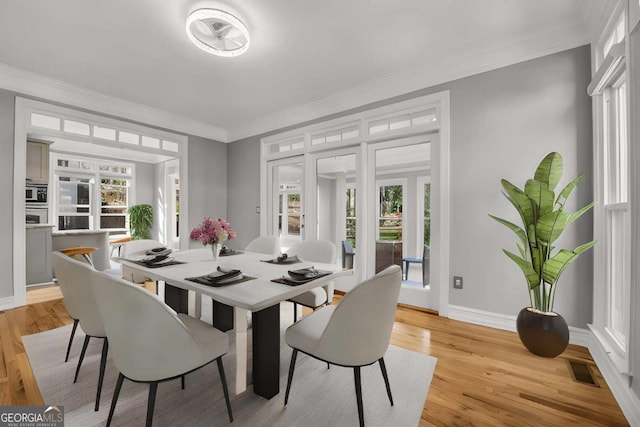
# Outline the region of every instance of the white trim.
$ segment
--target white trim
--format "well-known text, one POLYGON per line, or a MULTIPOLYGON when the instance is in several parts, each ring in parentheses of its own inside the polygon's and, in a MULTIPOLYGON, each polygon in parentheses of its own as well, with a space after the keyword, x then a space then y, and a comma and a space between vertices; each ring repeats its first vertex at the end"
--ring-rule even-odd
POLYGON ((26 305, 26 233, 24 225, 25 212, 24 193, 23 189, 26 178, 26 154, 27 128, 28 124, 27 115, 27 108, 28 102, 25 98, 16 97, 14 110, 15 114, 14 123, 14 134, 13 199, 13 296, 14 307, 26 305))
MULTIPOLYGON (((516 316, 497 313, 466 307, 453 305, 449 305, 449 318, 460 321, 493 328, 516 332, 516 316)), ((590 331, 586 329, 569 326, 570 336, 569 343, 587 347, 591 339, 591 335, 590 331)))
POLYGON ((97 113, 121 117, 159 127, 199 136, 223 142, 228 142, 228 133, 225 129, 178 115, 147 106, 111 96, 95 91, 79 87, 65 82, 0 63, 0 88, 17 92, 21 94, 57 102, 75 107, 88 109, 97 113))
POLYGON ((15 304, 14 298, 15 300, 14 296, 10 296, 8 297, 0 298, 0 310, 6 310, 14 308, 18 305, 15 304))
POLYGON ((621 374, 618 368, 610 357, 607 350, 602 344, 592 326, 593 325, 589 325, 592 331, 588 344, 588 348, 592 357, 607 383, 613 395, 630 425, 633 426, 640 426, 640 399, 634 392, 630 386, 631 377, 621 374))

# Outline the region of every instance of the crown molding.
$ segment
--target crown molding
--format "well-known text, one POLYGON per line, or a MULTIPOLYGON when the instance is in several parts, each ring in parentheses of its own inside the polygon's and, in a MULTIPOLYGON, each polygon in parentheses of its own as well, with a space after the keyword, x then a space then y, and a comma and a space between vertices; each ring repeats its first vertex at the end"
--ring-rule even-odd
POLYGON ((215 126, 147 106, 111 96, 95 91, 80 87, 58 80, 0 63, 0 88, 36 98, 51 101, 100 113, 184 133, 211 139, 222 142, 228 142, 228 134, 226 130, 215 126))
POLYGON ((281 129, 391 98, 462 78, 585 45, 591 43, 589 27, 582 22, 569 25, 564 24, 519 38, 493 40, 473 45, 438 61, 433 61, 420 67, 367 82, 355 88, 293 107, 278 111, 249 122, 242 126, 228 130, 229 142, 281 129))

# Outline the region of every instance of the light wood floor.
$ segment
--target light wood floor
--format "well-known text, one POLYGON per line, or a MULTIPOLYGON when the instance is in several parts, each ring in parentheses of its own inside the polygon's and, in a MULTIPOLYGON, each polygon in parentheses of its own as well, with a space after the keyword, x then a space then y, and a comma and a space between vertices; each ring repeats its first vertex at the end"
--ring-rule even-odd
MULTIPOLYGON (((493 426, 497 425, 526 426, 604 425, 609 426, 628 425, 602 376, 586 348, 571 345, 560 357, 549 359, 534 356, 525 350, 515 333, 458 322, 404 307, 399 307, 391 341, 394 345, 437 357, 438 361, 422 415, 420 426, 493 426), (568 365, 570 359, 586 362, 599 387, 573 381, 568 365)), ((70 323, 57 287, 28 291, 28 306, 0 312, 0 405, 38 405, 43 403, 22 344, 21 336, 45 331, 70 323)), ((390 379, 392 388, 403 386, 390 379)))

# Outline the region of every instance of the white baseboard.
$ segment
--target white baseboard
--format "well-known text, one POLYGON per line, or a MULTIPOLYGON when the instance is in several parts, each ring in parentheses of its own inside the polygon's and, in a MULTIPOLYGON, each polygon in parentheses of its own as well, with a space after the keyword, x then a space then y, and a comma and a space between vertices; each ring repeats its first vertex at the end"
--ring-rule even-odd
POLYGON ((10 296, 8 297, 0 298, 0 311, 5 310, 12 309, 17 307, 16 305, 14 296, 10 296))
POLYGON ((589 343, 588 347, 593 359, 601 372, 627 420, 631 426, 640 426, 640 399, 633 391, 630 386, 630 377, 622 374, 609 355, 609 351, 606 349, 597 337, 596 332, 591 331, 589 343))
MULTIPOLYGON (((516 332, 516 316, 508 315, 480 310, 461 306, 449 305, 449 318, 470 323, 509 331, 516 332)), ((589 330, 570 326, 569 328, 570 334, 569 342, 572 344, 588 347, 591 334, 589 330)))

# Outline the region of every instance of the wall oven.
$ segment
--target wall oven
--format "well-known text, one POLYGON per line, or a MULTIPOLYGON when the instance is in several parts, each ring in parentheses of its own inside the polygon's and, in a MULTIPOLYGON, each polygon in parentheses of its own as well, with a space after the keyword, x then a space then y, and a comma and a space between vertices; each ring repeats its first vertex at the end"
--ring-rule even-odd
POLYGON ((47 201, 48 185, 46 184, 35 184, 27 183, 25 189, 25 200, 27 204, 36 203, 42 203, 46 204, 48 200, 47 201))
POLYGON ((48 224, 48 207, 39 207, 28 205, 25 210, 26 216, 26 224, 48 224))

